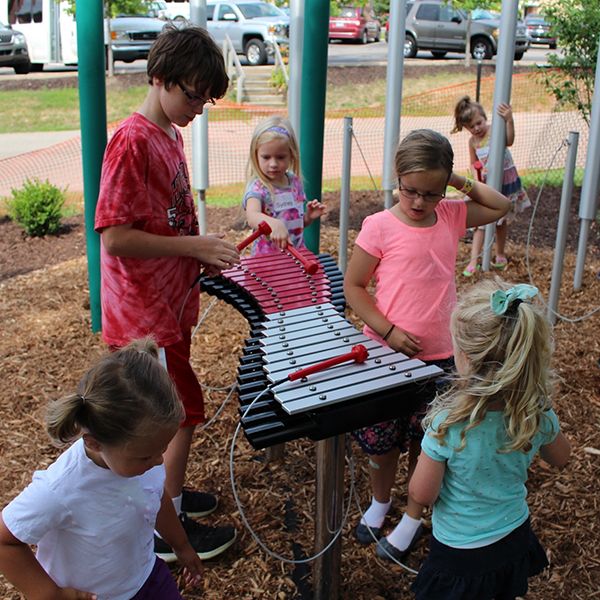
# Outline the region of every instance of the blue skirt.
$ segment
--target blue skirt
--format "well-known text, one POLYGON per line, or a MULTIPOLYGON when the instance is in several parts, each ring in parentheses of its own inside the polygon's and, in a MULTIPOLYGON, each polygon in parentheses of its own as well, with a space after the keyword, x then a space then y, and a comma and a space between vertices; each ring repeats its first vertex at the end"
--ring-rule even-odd
POLYGON ((415 594, 417 600, 512 600, 518 596, 524 596, 528 589, 528 578, 541 572, 549 565, 545 552, 531 529, 529 518, 524 523, 507 536, 491 545, 479 548, 467 549, 452 548, 443 544, 432 537, 429 553, 411 589, 415 594))

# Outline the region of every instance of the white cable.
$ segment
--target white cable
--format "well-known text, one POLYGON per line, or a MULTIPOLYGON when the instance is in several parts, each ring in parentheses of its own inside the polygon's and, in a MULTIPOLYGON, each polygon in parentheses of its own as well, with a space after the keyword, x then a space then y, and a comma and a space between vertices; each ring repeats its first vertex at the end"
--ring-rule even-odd
POLYGON ((305 559, 293 560, 282 556, 269 549, 252 528, 247 519, 240 501, 235 483, 234 466, 234 455, 236 439, 241 427, 242 420, 244 419, 252 407, 264 393, 268 391, 273 386, 269 386, 262 390, 250 404, 242 415, 233 435, 230 450, 230 458, 229 462, 230 472, 230 480, 233 496, 242 521, 249 532, 258 545, 270 556, 288 564, 304 564, 312 561, 324 554, 334 544, 341 533, 349 515, 349 511, 351 503, 351 497, 354 487, 354 480, 352 476, 347 508, 339 528, 333 537, 325 547, 316 554, 305 559))
POLYGON ((201 316, 192 332, 191 337, 193 338, 197 332, 201 325, 207 317, 217 301, 217 297, 213 297, 201 316))
POLYGON ((217 410, 211 418, 205 423, 201 427, 197 427, 195 431, 203 431, 207 429, 217 418, 223 410, 226 404, 232 396, 235 389, 235 384, 233 384, 228 388, 223 389, 229 389, 229 392, 217 410))

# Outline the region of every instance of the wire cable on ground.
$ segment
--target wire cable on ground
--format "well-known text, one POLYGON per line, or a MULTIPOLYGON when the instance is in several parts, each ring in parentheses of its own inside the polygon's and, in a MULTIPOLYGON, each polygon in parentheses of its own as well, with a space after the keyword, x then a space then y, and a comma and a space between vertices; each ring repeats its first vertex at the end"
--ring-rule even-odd
POLYGON ((260 392, 248 406, 242 416, 235 430, 231 441, 229 462, 230 474, 230 480, 233 496, 242 521, 249 532, 258 545, 270 556, 287 564, 302 564, 311 562, 325 553, 336 542, 342 531, 348 519, 352 498, 354 491, 354 472, 352 467, 351 474, 351 480, 348 501, 339 529, 336 530, 334 535, 327 545, 317 553, 307 558, 295 560, 284 557, 269 549, 266 545, 254 530, 249 523, 239 498, 235 481, 234 466, 234 454, 237 437, 241 428, 241 423, 253 406, 260 398, 263 394, 272 388, 276 384, 272 384, 260 392))

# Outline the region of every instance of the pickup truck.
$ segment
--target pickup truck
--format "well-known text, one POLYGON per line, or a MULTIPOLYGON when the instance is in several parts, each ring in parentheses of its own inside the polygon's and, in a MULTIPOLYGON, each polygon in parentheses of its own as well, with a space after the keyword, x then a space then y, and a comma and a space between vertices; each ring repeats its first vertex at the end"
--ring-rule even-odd
POLYGON ((230 1, 208 0, 207 5, 207 29, 217 43, 221 45, 225 39, 225 34, 229 36, 237 53, 245 56, 250 65, 257 65, 266 64, 268 57, 274 54, 274 43, 286 45, 289 43, 289 17, 272 4, 256 0, 242 0, 230 1))

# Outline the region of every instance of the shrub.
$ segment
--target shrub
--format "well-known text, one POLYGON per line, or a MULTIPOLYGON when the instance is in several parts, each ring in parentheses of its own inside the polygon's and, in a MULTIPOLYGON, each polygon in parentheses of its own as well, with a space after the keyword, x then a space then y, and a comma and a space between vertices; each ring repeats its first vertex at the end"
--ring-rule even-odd
POLYGON ((8 213, 10 217, 21 225, 29 236, 43 236, 47 234, 55 234, 59 230, 63 204, 65 200, 65 190, 62 190, 46 181, 42 182, 36 179, 32 180, 27 179, 21 189, 11 189, 11 197, 7 203, 8 213))

